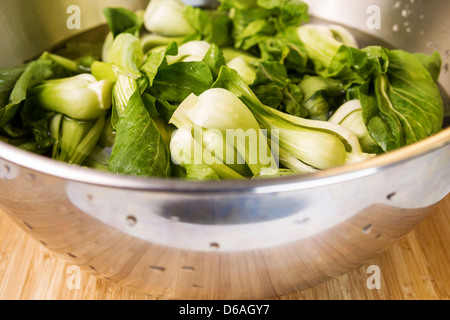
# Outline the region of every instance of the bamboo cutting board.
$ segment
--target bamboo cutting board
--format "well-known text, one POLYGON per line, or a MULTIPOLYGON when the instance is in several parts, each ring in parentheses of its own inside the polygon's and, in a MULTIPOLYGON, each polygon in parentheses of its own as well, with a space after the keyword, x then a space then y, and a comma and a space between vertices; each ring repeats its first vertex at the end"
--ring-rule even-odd
MULTIPOLYGON (((274 297, 274 299, 292 300, 327 299, 341 300, 348 299, 371 300, 406 300, 417 299, 450 300, 450 194, 420 225, 391 248, 362 267, 336 279, 315 287, 280 297, 274 297), (372 272, 366 272, 370 265, 378 266, 381 274, 380 289, 369 289, 366 283, 372 272)), ((17 300, 43 299, 54 300, 154 300, 152 297, 120 287, 106 280, 96 277, 92 271, 78 270, 80 280, 75 287, 72 280, 73 272, 77 267, 51 253, 48 249, 32 239, 23 231, 9 220, 5 213, 0 211, 0 299, 17 300)))

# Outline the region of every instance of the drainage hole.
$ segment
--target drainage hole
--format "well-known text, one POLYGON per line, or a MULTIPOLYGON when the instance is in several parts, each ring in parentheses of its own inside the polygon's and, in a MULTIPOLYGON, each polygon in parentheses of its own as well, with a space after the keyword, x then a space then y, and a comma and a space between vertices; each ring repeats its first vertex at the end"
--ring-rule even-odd
POLYGON ((392 199, 396 194, 396 192, 393 192, 389 194, 385 197, 389 200, 393 200, 392 199))
POLYGON ((165 270, 165 268, 164 267, 156 266, 150 266, 150 269, 161 272, 164 272, 165 270))
POLYGON ((137 218, 135 216, 131 215, 127 216, 126 220, 128 225, 131 226, 135 226, 137 222, 137 218))
POLYGON ((194 267, 190 266, 182 266, 182 270, 185 271, 192 272, 196 269, 194 267))
POLYGON ((72 258, 77 259, 77 256, 71 253, 67 252, 67 255, 72 258))
POLYGON ((372 230, 372 225, 370 224, 366 226, 365 226, 362 231, 364 233, 362 234, 368 235, 372 230))
POLYGON ((31 230, 33 230, 33 228, 30 224, 25 221, 22 222, 31 230))
POLYGON ((216 242, 212 242, 209 244, 210 248, 215 249, 219 249, 220 247, 218 243, 216 242))

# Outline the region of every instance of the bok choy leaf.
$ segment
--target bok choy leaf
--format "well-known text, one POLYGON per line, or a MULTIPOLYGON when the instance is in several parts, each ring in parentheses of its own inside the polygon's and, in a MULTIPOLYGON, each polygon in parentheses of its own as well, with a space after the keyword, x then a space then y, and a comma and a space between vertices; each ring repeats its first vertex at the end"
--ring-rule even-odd
POLYGON ((165 177, 170 176, 170 159, 169 150, 142 100, 140 84, 149 84, 140 70, 143 63, 143 52, 139 38, 127 33, 122 33, 116 37, 110 51, 111 62, 118 74, 117 81, 114 87, 114 98, 117 117, 115 142, 112 151, 109 166, 111 172, 129 175, 165 177))
POLYGON ((378 73, 364 83, 360 90, 360 95, 364 120, 371 136, 382 148, 386 152, 394 150, 406 145, 414 143, 426 138, 440 131, 443 124, 443 101, 434 79, 422 63, 414 55, 401 50, 388 51, 389 67, 386 74, 378 73))

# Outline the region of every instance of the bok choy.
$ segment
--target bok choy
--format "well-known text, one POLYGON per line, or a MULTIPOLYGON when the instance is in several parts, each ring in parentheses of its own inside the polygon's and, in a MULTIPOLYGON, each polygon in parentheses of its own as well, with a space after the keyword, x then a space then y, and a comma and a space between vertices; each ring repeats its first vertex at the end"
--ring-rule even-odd
POLYGON ((307 4, 300 0, 222 0, 216 9, 192 7, 179 0, 151 0, 147 8, 134 12, 124 8, 107 7, 103 11, 109 29, 96 45, 72 44, 52 52, 45 52, 35 59, 14 68, 0 68, 0 140, 26 150, 68 163, 123 175, 194 180, 256 179, 297 174, 307 174, 372 158, 431 137, 442 129, 444 120, 444 105, 438 85, 442 62, 440 53, 427 54, 388 49, 375 44, 362 48, 350 31, 342 26, 310 23, 307 4))

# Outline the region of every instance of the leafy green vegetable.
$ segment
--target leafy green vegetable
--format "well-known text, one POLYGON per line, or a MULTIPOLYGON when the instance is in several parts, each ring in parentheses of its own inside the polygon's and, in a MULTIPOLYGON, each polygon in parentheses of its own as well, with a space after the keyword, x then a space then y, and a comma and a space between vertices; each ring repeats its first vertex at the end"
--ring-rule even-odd
POLYGON ((211 49, 211 44, 205 41, 201 40, 195 40, 184 43, 178 47, 178 53, 172 57, 171 55, 167 54, 166 55, 167 62, 169 65, 173 64, 177 62, 183 62, 202 61, 207 53, 211 49))
POLYGON ((440 131, 443 124, 443 102, 438 88, 433 78, 421 62, 413 55, 401 50, 388 51, 389 67, 386 74, 376 74, 361 87, 360 94, 364 120, 373 139, 387 152, 424 139, 440 131))
POLYGON ((168 149, 147 110, 143 104, 139 91, 135 91, 130 99, 124 112, 119 119, 117 125, 117 131, 109 165, 109 170, 112 172, 127 175, 142 176, 165 177, 170 176, 170 157, 168 149))
POLYGON ((362 108, 361 104, 359 100, 350 100, 339 107, 330 118, 329 121, 332 123, 338 124, 348 129, 354 133, 357 137, 360 143, 363 152, 378 154, 383 152, 377 143, 373 140, 368 131, 363 118, 362 112, 362 108))
POLYGON ((281 63, 275 62, 262 62, 258 67, 254 82, 250 86, 250 87, 257 97, 266 105, 278 109, 283 99, 283 93, 286 88, 288 78, 287 71, 281 63))
POLYGON ((89 71, 91 64, 95 61, 101 59, 102 55, 102 48, 103 44, 100 42, 82 42, 79 40, 73 40, 66 43, 61 47, 51 53, 74 61, 82 72, 86 72, 89 71))
POLYGON ((244 102, 251 111, 262 127, 270 131, 271 139, 277 138, 279 141, 279 147, 304 163, 318 169, 324 169, 363 159, 367 159, 371 156, 361 153, 359 142, 356 136, 351 132, 343 127, 322 121, 309 120, 293 116, 268 107, 261 103, 252 91, 238 75, 235 71, 224 66, 222 68, 218 78, 212 87, 219 88, 224 88, 232 92, 244 102))
POLYGON ((164 54, 159 53, 155 63, 146 63, 143 68, 144 72, 149 80, 150 84, 146 91, 151 95, 156 98, 157 106, 158 110, 165 118, 168 121, 180 103, 192 93, 196 94, 200 94, 204 91, 210 88, 213 82, 212 70, 208 64, 202 61, 179 62, 169 65, 159 64, 163 59, 164 54))
POLYGON ((53 149, 53 153, 52 157, 57 160, 72 164, 81 165, 93 150, 96 146, 103 129, 105 122, 105 116, 103 115, 94 120, 86 121, 75 120, 67 117, 59 117, 54 120, 53 129, 54 138, 56 142, 53 149))
POLYGON ((27 96, 27 90, 49 78, 53 75, 53 62, 46 59, 39 59, 28 64, 26 68, 20 76, 12 89, 9 99, 8 104, 4 106, 0 106, 0 127, 2 127, 12 119, 18 110, 22 102, 26 100, 27 96))
POLYGON ((443 103, 437 84, 443 66, 439 52, 431 54, 413 53, 376 46, 360 48, 350 30, 338 25, 309 24, 308 5, 300 0, 222 0, 218 9, 208 9, 189 6, 178 0, 151 0, 145 10, 131 11, 123 8, 107 7, 103 11, 110 30, 102 43, 72 42, 16 68, 0 70, 0 139, 23 149, 70 163, 120 174, 168 178, 173 177, 197 181, 231 179, 251 179, 310 173, 366 159, 424 139, 442 130, 444 116, 443 103))
POLYGON ((178 45, 180 45, 185 41, 185 37, 171 37, 163 36, 154 33, 148 34, 147 34, 141 37, 141 43, 144 53, 146 54, 151 51, 158 51, 158 48, 160 48, 168 46, 173 42, 174 42, 178 45))
POLYGON ((421 53, 415 53, 413 54, 422 64, 428 71, 435 82, 437 82, 439 78, 441 72, 442 64, 442 59, 439 53, 440 52, 435 52, 431 55, 429 55, 421 53))
POLYGON ((111 64, 100 61, 94 61, 91 65, 91 72, 94 77, 98 80, 107 80, 111 83, 113 84, 117 81, 117 77, 112 65, 111 64))
POLYGON ((184 164, 183 167, 185 171, 183 177, 185 180, 196 181, 220 180, 220 178, 209 166, 202 164, 184 164))
POLYGON ((20 112, 21 123, 24 130, 34 138, 32 139, 36 144, 36 148, 43 150, 39 153, 44 153, 48 151, 52 146, 54 142, 54 138, 49 134, 49 126, 50 122, 54 115, 54 112, 47 112, 41 109, 34 106, 27 101, 24 105, 20 112))
POLYGON ((111 99, 112 83, 108 80, 103 80, 97 81, 95 77, 90 74, 82 74, 69 78, 46 80, 41 84, 32 88, 28 92, 28 102, 47 111, 52 111, 64 114, 72 118, 82 120, 89 120, 96 119, 111 107, 111 99))
POLYGON ((281 31, 273 37, 269 37, 262 39, 258 44, 261 57, 263 61, 276 61, 284 64, 288 71, 294 71, 301 74, 309 71, 308 60, 308 55, 305 48, 298 35, 295 27, 290 27, 281 31))
POLYGON ((210 69, 206 63, 193 61, 195 62, 181 62, 159 69, 152 86, 147 91, 158 99, 171 102, 181 102, 192 93, 196 94, 200 94, 211 87, 213 80, 210 69))
POLYGON ((344 90, 342 81, 330 78, 326 78, 318 76, 305 76, 305 78, 300 82, 299 87, 305 97, 302 101, 304 106, 307 110, 307 114, 310 119, 326 121, 328 120, 328 114, 339 106, 343 100, 345 92, 344 90))
POLYGON ((139 38, 127 33, 122 33, 116 37, 110 51, 111 62, 117 69, 118 77, 113 89, 116 115, 115 123, 116 135, 109 165, 110 172, 128 175, 166 177, 170 176, 170 159, 169 150, 157 128, 144 103, 141 95, 147 86, 149 82, 140 70, 143 63, 143 53, 139 38))
MULTIPOLYGON (((241 101, 232 93, 223 89, 218 88, 207 90, 197 97, 193 94, 188 97, 178 108, 174 114, 170 122, 179 128, 186 127, 195 129, 199 128, 203 129, 200 135, 203 141, 198 141, 197 137, 194 133, 194 139, 205 147, 212 147, 214 157, 218 158, 222 162, 226 164, 235 164, 236 157, 242 159, 242 164, 246 163, 253 175, 266 174, 271 170, 277 171, 279 169, 274 167, 276 162, 272 157, 265 139, 261 134, 260 127, 253 115, 241 101)), ((229 166, 234 170, 242 174, 246 169, 229 166)))
POLYGON ((194 33, 195 31, 189 24, 184 15, 184 11, 187 6, 178 0, 152 0, 146 9, 144 17, 145 28, 149 31, 160 35, 173 37, 186 36, 194 33))
POLYGON ((302 104, 303 94, 298 86, 289 79, 287 71, 284 65, 278 62, 263 62, 258 65, 255 81, 249 86, 257 97, 263 104, 275 109, 294 115, 302 117, 308 117, 308 110, 306 110, 302 104))
MULTIPOLYGON (((257 68, 253 67, 244 57, 239 56, 232 59, 226 63, 227 66, 232 69, 236 70, 242 79, 249 85, 253 84, 255 81, 257 73, 257 68)), ((215 72, 217 73, 217 70, 215 72)))
POLYGON ((8 69, 4 68, 0 68, 0 108, 5 107, 9 102, 9 98, 12 91, 19 77, 20 77, 27 67, 26 65, 21 65, 16 67, 8 69))
POLYGON ((231 19, 226 11, 208 10, 187 6, 183 12, 184 17, 195 32, 191 35, 187 37, 186 41, 199 40, 204 40, 219 47, 232 45, 233 42, 231 38, 231 19))
POLYGON ((109 166, 110 150, 99 145, 98 144, 86 158, 82 164, 83 166, 98 170, 104 171, 107 172, 109 171, 109 166))
POLYGON ((298 26, 305 22, 309 22, 308 6, 306 3, 300 0, 289 0, 285 1, 269 0, 258 0, 257 2, 259 6, 268 10, 271 10, 272 14, 275 18, 274 22, 277 30, 283 30, 289 27, 294 26, 298 26))
POLYGON ((204 148, 201 143, 194 139, 193 128, 189 126, 181 126, 175 131, 171 139, 170 146, 172 161, 179 167, 184 168, 184 170, 194 169, 197 166, 202 167, 207 166, 210 170, 206 170, 212 174, 204 175, 203 178, 214 176, 218 177, 221 179, 233 179, 242 180, 246 178, 231 168, 210 152, 204 152, 204 148), (210 172, 211 169, 214 173, 214 175, 210 172))
POLYGON ((218 46, 213 43, 203 58, 203 62, 208 66, 214 79, 216 79, 220 70, 221 66, 225 65, 226 63, 223 53, 218 46))
POLYGON ((112 33, 114 38, 120 34, 125 33, 130 33, 138 37, 144 22, 143 19, 133 12, 127 9, 123 8, 119 8, 107 7, 103 11, 107 21, 109 28, 112 33))
POLYGON ((293 26, 296 27, 309 20, 308 7, 303 1, 298 0, 272 1, 260 0, 244 4, 239 4, 235 1, 223 1, 221 7, 231 9, 231 17, 233 24, 232 35, 234 39, 234 46, 239 49, 248 50, 252 49, 265 39, 274 37, 278 34, 283 32, 285 29, 293 26))

